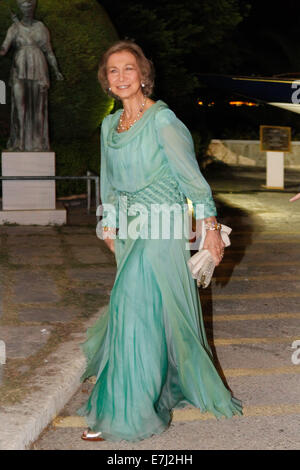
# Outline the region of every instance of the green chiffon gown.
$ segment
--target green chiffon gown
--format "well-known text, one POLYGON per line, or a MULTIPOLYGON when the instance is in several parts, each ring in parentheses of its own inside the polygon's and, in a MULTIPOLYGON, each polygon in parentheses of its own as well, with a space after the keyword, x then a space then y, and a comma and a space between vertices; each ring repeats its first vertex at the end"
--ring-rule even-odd
POLYGON ((81 345, 87 359, 86 369, 80 380, 96 375, 96 382, 86 403, 76 413, 86 417, 87 425, 94 431, 101 431, 104 439, 112 441, 124 440, 137 441, 162 432, 170 425, 172 409, 190 404, 205 412, 211 412, 217 418, 243 414, 241 402, 233 396, 223 383, 214 365, 211 350, 206 338, 197 286, 188 269, 187 261, 191 255, 187 236, 175 234, 175 221, 179 219, 186 228, 186 198, 191 200, 195 210, 197 204, 204 209, 202 218, 217 215, 210 188, 199 169, 190 132, 163 101, 159 100, 144 112, 144 116, 125 132, 117 134, 117 126, 122 109, 106 117, 102 123, 101 136, 101 198, 104 209, 102 225, 119 228, 115 241, 115 252, 117 271, 108 306, 93 327, 88 329, 86 342, 81 345), (153 208, 163 204, 174 205, 184 210, 174 210, 169 217, 170 236, 166 236, 161 228, 168 214, 157 210, 158 217, 144 217, 153 208), (128 225, 127 237, 121 230, 121 220, 128 225), (140 211, 129 208, 142 207, 140 211))

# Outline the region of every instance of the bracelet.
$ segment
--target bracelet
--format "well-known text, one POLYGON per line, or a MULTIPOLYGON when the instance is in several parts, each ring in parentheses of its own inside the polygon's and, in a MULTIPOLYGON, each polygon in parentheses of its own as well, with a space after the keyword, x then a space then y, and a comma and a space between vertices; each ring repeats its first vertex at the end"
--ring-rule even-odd
POLYGON ((107 232, 116 234, 116 228, 112 227, 104 226, 102 228, 103 232, 107 232))
POLYGON ((221 224, 217 222, 209 222, 205 223, 205 229, 208 230, 212 230, 212 231, 216 230, 221 231, 221 224))

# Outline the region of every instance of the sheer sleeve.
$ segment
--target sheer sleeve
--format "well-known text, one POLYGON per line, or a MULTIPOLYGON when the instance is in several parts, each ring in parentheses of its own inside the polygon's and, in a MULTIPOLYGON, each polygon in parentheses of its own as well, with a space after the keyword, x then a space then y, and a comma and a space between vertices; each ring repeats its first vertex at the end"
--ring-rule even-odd
POLYGON ((191 200, 193 204, 194 214, 196 219, 206 218, 212 216, 216 216, 217 212, 210 187, 201 173, 195 154, 193 139, 189 131, 170 109, 163 109, 157 113, 156 120, 156 126, 160 145, 166 156, 173 174, 178 183, 181 190, 187 198, 191 200))
POLYGON ((101 156, 100 179, 100 192, 103 209, 102 226, 106 226, 112 228, 118 228, 119 224, 118 217, 118 195, 114 187, 110 183, 107 165, 107 154, 105 140, 107 133, 107 126, 109 122, 109 118, 105 118, 102 123, 101 132, 101 156))

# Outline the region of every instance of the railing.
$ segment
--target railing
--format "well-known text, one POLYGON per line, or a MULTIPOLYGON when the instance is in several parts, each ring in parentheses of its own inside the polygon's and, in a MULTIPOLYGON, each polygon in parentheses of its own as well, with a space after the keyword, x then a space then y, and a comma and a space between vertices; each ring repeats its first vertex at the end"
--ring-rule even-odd
MULTIPOLYGON (((87 180, 87 210, 88 214, 90 213, 91 203, 91 180, 95 180, 95 196, 96 210, 100 204, 100 177, 96 175, 92 174, 93 173, 87 170, 87 176, 0 176, 0 181, 2 180, 6 181, 13 180, 20 180, 24 181, 29 180, 47 180, 45 181, 54 180, 87 180)), ((97 219, 99 222, 100 217, 97 215, 97 219)))

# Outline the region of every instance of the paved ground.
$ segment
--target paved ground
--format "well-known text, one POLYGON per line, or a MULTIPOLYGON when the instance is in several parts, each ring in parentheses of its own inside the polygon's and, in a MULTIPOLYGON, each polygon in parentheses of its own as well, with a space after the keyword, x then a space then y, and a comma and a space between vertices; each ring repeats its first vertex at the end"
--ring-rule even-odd
MULTIPOLYGON (((65 227, 28 227, 6 226, 0 228, 0 338, 6 341, 8 360, 2 371, 0 406, 1 422, 5 418, 8 426, 0 431, 0 445, 18 420, 19 430, 25 429, 33 414, 30 400, 34 395, 49 390, 50 397, 56 379, 60 377, 62 391, 69 387, 69 401, 65 407, 63 402, 57 417, 53 411, 50 424, 32 445, 27 438, 27 448, 40 449, 300 449, 300 400, 299 396, 300 374, 300 354, 292 343, 300 339, 300 202, 291 204, 287 200, 299 189, 300 173, 287 172, 286 191, 267 192, 261 188, 265 178, 265 173, 251 169, 207 175, 215 193, 222 221, 233 228, 232 245, 226 252, 222 265, 216 269, 212 286, 200 292, 207 332, 214 351, 217 365, 228 386, 244 405, 244 416, 218 421, 208 414, 201 414, 193 407, 176 411, 170 428, 161 435, 136 443, 86 443, 79 438, 85 426, 83 418, 77 417, 74 412, 87 398, 87 394, 93 385, 92 381, 79 386, 77 381, 83 366, 78 345, 84 337, 86 325, 93 323, 101 306, 107 304, 115 273, 114 257, 95 236, 94 219, 83 216, 83 208, 74 206, 70 214, 69 225, 65 227), (64 385, 60 374, 65 370, 65 377, 74 366, 74 381, 64 385), (9 421, 9 416, 14 416, 14 423, 9 421), (22 406, 25 412, 17 414, 22 406)), ((36 416, 44 403, 40 397, 41 403, 36 403, 36 416)))

